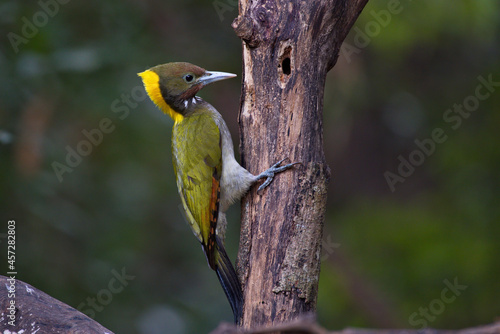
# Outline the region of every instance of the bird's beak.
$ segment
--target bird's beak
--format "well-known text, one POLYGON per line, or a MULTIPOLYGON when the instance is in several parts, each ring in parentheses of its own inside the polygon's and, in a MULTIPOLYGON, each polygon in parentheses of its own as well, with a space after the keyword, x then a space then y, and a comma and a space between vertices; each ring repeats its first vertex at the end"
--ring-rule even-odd
POLYGON ((223 72, 207 71, 206 71, 204 75, 199 78, 198 82, 203 84, 204 85, 205 85, 218 81, 235 77, 238 76, 235 74, 223 72))

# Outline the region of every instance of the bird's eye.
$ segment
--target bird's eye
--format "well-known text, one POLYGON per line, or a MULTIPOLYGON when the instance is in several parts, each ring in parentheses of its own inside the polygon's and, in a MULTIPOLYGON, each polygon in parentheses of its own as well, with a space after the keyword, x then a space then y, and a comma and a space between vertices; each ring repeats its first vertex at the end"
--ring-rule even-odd
POLYGON ((190 82, 192 82, 194 78, 193 75, 189 74, 187 74, 184 76, 184 80, 189 83, 190 82))

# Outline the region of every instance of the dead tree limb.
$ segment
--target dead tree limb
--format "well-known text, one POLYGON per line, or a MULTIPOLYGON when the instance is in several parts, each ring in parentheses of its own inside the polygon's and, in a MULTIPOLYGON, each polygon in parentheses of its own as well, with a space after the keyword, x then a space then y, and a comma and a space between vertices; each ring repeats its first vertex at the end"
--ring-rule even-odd
POLYGON ((4 276, 0 276, 0 329, 3 333, 7 333, 7 329, 11 333, 50 333, 73 334, 113 334, 113 333, 92 319, 75 309, 54 298, 26 283, 19 280, 12 280, 4 276))
POLYGON ((329 169, 325 162, 323 147, 322 113, 324 88, 326 75, 336 62, 341 44, 362 9, 368 0, 324 0, 320 1, 240 0, 239 15, 233 24, 236 34, 242 39, 244 71, 239 120, 240 124, 242 164, 253 173, 261 172, 277 161, 287 157, 294 162, 303 162, 297 168, 279 175, 273 184, 260 195, 254 189, 242 200, 242 224, 237 268, 244 287, 245 307, 240 324, 246 328, 283 322, 315 310, 318 285, 323 219, 325 210, 329 169))
POLYGON ((228 323, 222 323, 213 331, 209 334, 269 334, 273 333, 288 334, 500 334, 500 322, 470 328, 455 330, 444 330, 428 328, 424 329, 372 329, 348 328, 338 331, 329 331, 321 327, 311 318, 306 317, 301 319, 296 319, 292 322, 279 324, 267 327, 260 327, 253 329, 244 329, 228 323))

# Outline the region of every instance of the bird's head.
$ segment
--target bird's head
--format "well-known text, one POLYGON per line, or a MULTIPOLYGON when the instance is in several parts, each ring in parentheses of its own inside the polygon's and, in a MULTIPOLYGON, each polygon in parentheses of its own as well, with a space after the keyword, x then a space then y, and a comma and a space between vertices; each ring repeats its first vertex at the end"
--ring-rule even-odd
POLYGON ((234 77, 237 75, 231 73, 207 71, 202 68, 192 64, 184 62, 175 62, 156 66, 138 74, 142 79, 145 88, 152 101, 165 113, 171 116, 176 122, 180 121, 189 110, 196 102, 194 98, 198 91, 208 84, 217 81, 234 77))

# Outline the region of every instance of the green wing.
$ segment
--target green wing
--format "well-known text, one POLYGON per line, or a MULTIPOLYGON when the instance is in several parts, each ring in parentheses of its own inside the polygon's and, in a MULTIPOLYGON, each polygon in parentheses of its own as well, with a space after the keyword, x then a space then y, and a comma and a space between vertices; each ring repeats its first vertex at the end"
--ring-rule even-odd
POLYGON ((204 247, 210 267, 215 268, 215 235, 218 213, 220 190, 220 180, 222 169, 222 162, 220 132, 218 127, 211 116, 203 113, 186 117, 181 121, 175 124, 172 135, 172 148, 174 169, 176 176, 179 193, 188 221, 195 235, 204 247))

